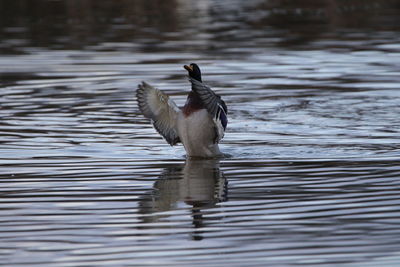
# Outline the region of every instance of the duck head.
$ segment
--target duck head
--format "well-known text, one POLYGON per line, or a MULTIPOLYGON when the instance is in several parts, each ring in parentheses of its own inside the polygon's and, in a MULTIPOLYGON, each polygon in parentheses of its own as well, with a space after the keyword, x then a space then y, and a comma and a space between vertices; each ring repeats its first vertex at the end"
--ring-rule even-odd
POLYGON ((189 76, 201 82, 202 82, 201 76, 201 72, 200 69, 197 64, 193 63, 189 64, 191 65, 184 65, 184 67, 188 72, 189 76))

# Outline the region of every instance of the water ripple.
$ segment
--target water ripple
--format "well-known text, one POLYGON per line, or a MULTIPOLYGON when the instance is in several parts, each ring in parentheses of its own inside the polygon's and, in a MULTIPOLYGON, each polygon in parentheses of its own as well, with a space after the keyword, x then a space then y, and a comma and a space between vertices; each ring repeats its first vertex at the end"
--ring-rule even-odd
POLYGON ((0 72, 0 262, 9 266, 264 266, 399 266, 400 229, 398 225, 400 196, 399 167, 399 68, 398 5, 389 0, 340 3, 336 1, 308 1, 299 5, 283 1, 165 1, 156 4, 151 1, 97 2, 43 1, 32 6, 27 0, 18 4, 4 3, 1 9, 0 72), (229 124, 220 149, 229 156, 220 160, 186 160, 182 146, 170 147, 141 115, 136 105, 135 90, 139 82, 146 81, 167 92, 180 106, 185 102, 189 85, 182 65, 195 62, 202 66, 205 82, 224 98, 229 108, 229 124))

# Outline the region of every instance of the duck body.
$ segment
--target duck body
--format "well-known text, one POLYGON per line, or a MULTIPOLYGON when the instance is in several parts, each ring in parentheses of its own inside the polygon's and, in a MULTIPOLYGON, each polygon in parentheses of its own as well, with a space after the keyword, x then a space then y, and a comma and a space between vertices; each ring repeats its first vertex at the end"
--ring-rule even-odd
POLYGON ((192 90, 189 94, 186 103, 182 108, 178 108, 174 102, 164 93, 148 84, 143 82, 139 87, 137 91, 137 98, 140 110, 145 117, 151 119, 154 127, 165 139, 171 146, 181 142, 185 149, 188 157, 201 157, 205 158, 218 157, 222 155, 219 149, 218 144, 223 137, 227 122, 227 109, 224 101, 207 86, 202 83, 200 70, 197 65, 192 63, 190 67, 185 65, 185 69, 189 70, 190 81, 192 84, 192 90))
POLYGON ((215 136, 216 135, 215 130, 214 123, 210 115, 206 109, 200 109, 193 112, 188 116, 182 111, 178 116, 178 121, 177 126, 179 138, 184 146, 188 156, 193 157, 215 157, 221 155, 218 145, 219 144, 214 142, 215 136))

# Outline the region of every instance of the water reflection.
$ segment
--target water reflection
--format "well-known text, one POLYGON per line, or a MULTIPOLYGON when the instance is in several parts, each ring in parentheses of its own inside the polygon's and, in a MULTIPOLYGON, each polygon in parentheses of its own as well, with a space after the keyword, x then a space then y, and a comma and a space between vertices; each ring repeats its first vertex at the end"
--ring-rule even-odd
MULTIPOLYGON (((204 217, 216 204, 227 200, 227 180, 220 169, 218 159, 188 159, 184 165, 178 166, 174 165, 166 168, 154 184, 151 194, 145 196, 139 204, 139 211, 141 215, 141 222, 147 226, 140 226, 145 228, 153 223, 163 220, 167 220, 170 215, 167 211, 179 209, 179 204, 183 203, 189 206, 193 227, 192 240, 202 240, 202 229, 207 223, 208 218, 204 217)), ((213 216, 212 220, 217 219, 213 216)))

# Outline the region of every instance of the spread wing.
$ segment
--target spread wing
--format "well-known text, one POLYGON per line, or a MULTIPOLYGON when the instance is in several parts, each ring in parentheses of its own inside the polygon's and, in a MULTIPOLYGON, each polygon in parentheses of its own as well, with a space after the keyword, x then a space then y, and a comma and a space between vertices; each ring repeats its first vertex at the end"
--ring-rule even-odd
POLYGON ((207 86, 201 82, 193 78, 190 78, 190 82, 192 83, 192 90, 197 93, 202 101, 208 112, 213 118, 214 122, 216 126, 216 132, 217 134, 216 138, 216 142, 219 142, 223 138, 226 127, 228 122, 227 117, 228 110, 226 105, 219 95, 218 95, 207 86))
POLYGON ((144 82, 140 83, 136 92, 138 104, 140 110, 145 117, 150 119, 154 127, 165 139, 168 143, 172 146, 181 141, 180 140, 177 131, 176 119, 180 110, 174 102, 170 99, 168 95, 164 94, 163 92, 144 82))

